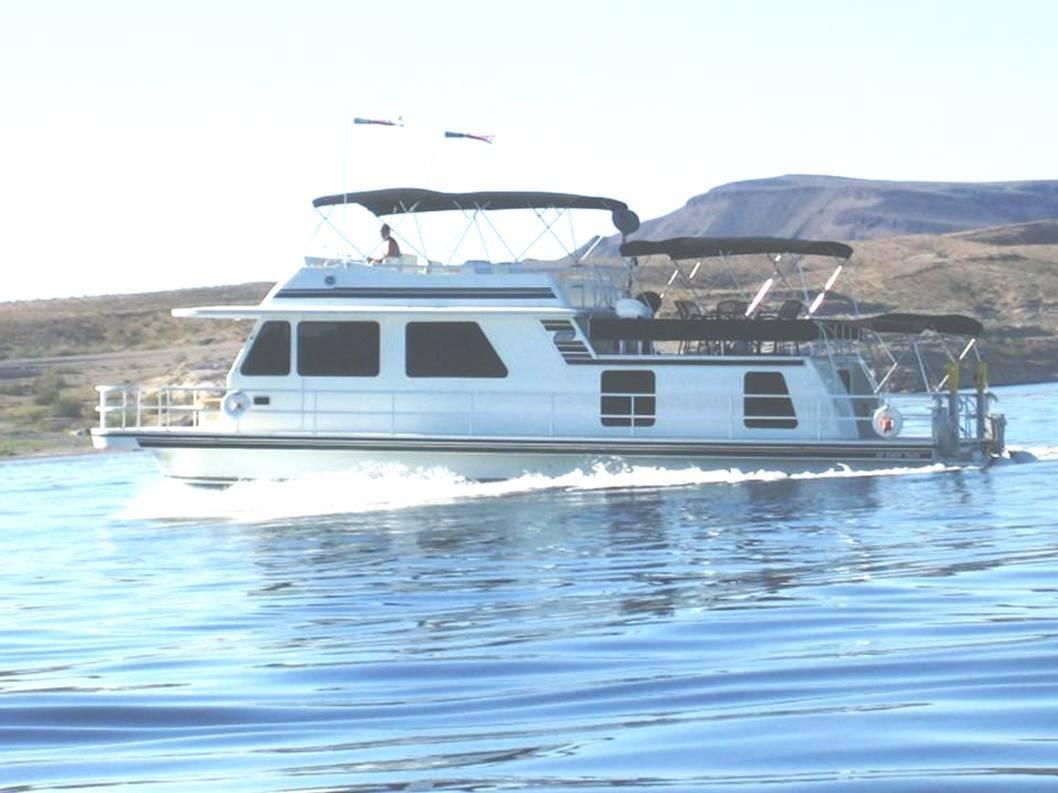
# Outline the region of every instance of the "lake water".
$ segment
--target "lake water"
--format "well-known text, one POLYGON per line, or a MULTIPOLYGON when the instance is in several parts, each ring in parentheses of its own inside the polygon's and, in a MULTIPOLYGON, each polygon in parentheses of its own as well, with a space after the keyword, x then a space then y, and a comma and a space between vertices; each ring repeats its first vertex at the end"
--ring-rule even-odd
POLYGON ((475 485, 438 471, 414 474, 389 469, 206 492, 159 480, 148 455, 85 456, 0 463, 0 791, 32 791, 114 786, 148 790, 555 791, 1037 791, 1058 789, 1058 386, 999 389, 1013 447, 1034 449, 1040 461, 974 470, 859 472, 792 478, 766 472, 710 474, 643 470, 475 485))

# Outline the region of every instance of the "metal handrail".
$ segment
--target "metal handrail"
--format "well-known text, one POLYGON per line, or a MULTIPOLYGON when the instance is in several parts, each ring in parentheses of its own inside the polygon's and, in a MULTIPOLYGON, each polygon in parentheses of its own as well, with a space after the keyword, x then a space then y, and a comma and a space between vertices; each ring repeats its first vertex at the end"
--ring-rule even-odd
MULTIPOLYGON (((278 417, 299 416, 301 430, 318 434, 321 420, 344 416, 384 417, 377 432, 396 434, 399 418, 432 416, 436 418, 463 419, 465 434, 475 435, 485 405, 496 403, 469 392, 418 390, 375 391, 339 389, 269 388, 269 395, 295 395, 299 397, 296 408, 254 407, 255 411, 278 417), (360 394, 388 397, 388 405, 383 408, 318 408, 320 397, 329 394, 353 395, 360 394), (466 399, 465 408, 397 409, 398 397, 458 397, 466 399)), ((825 426, 848 427, 871 421, 871 413, 857 414, 855 404, 866 404, 870 410, 886 403, 897 407, 904 417, 903 439, 932 438, 936 395, 892 395, 884 400, 875 395, 834 394, 818 398, 808 404, 789 395, 763 394, 745 394, 746 399, 792 401, 800 410, 794 415, 746 415, 744 398, 731 396, 725 406, 728 437, 734 438, 746 420, 776 420, 796 418, 801 428, 814 425, 816 437, 821 440, 825 426)), ((223 416, 222 403, 226 389, 219 386, 162 386, 155 388, 132 386, 98 386, 100 429, 140 427, 164 428, 201 426, 204 420, 223 416)), ((602 395, 564 393, 549 391, 519 391, 509 396, 539 398, 546 409, 547 434, 554 437, 558 423, 557 400, 570 397, 596 399, 602 395)), ((958 434, 960 439, 976 438, 977 402, 973 394, 959 394, 958 434)), ((607 392, 605 396, 632 397, 631 413, 598 413, 599 417, 630 419, 629 435, 644 431, 635 420, 649 417, 636 411, 635 398, 647 396, 657 399, 657 394, 607 392)), ((694 415, 720 414, 719 406, 702 406, 694 415)), ((240 432, 240 422, 236 420, 233 431, 240 432)), ((655 404, 654 418, 662 415, 655 404)))

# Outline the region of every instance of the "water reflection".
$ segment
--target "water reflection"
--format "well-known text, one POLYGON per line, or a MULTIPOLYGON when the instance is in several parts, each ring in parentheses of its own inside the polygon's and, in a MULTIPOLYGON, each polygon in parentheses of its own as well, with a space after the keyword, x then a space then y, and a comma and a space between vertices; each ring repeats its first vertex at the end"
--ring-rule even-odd
MULTIPOLYGON (((1058 558, 1051 511, 1037 496, 1049 488, 1053 466, 1037 468, 877 477, 532 491, 365 513, 247 523, 190 519, 175 523, 98 519, 118 506, 87 502, 90 521, 77 525, 71 504, 39 504, 33 531, 0 535, 9 567, 1 582, 0 779, 27 790, 116 785, 308 790, 711 789, 844 790, 852 780, 875 790, 1032 788, 1053 775, 1058 638, 1053 570, 1058 558)), ((69 477, 80 488, 68 498, 89 501, 130 474, 119 467, 69 477)), ((31 524, 29 506, 8 503, 4 508, 31 524)))

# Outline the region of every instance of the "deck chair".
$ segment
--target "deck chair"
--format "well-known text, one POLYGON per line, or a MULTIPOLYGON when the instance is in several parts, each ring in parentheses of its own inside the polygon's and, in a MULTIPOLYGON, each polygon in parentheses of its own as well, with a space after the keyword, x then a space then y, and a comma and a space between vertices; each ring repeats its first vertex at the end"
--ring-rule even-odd
MULTIPOLYGON (((674 305, 680 319, 698 319, 703 317, 703 313, 696 302, 685 300, 675 300, 674 305)), ((702 346, 702 341, 694 342, 683 340, 679 343, 678 352, 682 353, 690 351, 693 343, 693 352, 701 352, 702 346)))
MULTIPOLYGON (((748 308, 748 302, 741 300, 729 299, 718 301, 715 314, 718 319, 743 319, 748 308)), ((723 354, 743 354, 751 351, 749 342, 728 340, 720 343, 720 349, 723 354)))
POLYGON ((780 307, 776 315, 776 319, 789 320, 798 318, 805 308, 803 303, 799 300, 793 299, 785 301, 780 307))
MULTIPOLYGON (((800 300, 794 299, 788 299, 780 307, 776 315, 776 319, 783 320, 793 320, 798 318, 806 308, 800 300)), ((781 349, 776 341, 774 352, 787 354, 792 346, 794 354, 799 354, 800 351, 798 342, 784 342, 781 349)))

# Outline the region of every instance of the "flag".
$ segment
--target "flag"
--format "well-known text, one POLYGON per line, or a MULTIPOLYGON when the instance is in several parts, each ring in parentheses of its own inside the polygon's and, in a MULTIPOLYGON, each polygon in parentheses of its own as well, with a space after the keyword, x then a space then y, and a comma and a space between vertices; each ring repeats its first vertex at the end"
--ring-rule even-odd
POLYGON ((489 135, 481 135, 469 133, 452 131, 444 131, 444 138, 456 138, 469 139, 492 144, 495 136, 489 135))
POLYGON ((381 119, 373 119, 357 117, 353 119, 353 125, 376 125, 394 127, 398 126, 403 127, 404 125, 403 117, 399 117, 395 120, 381 119))

